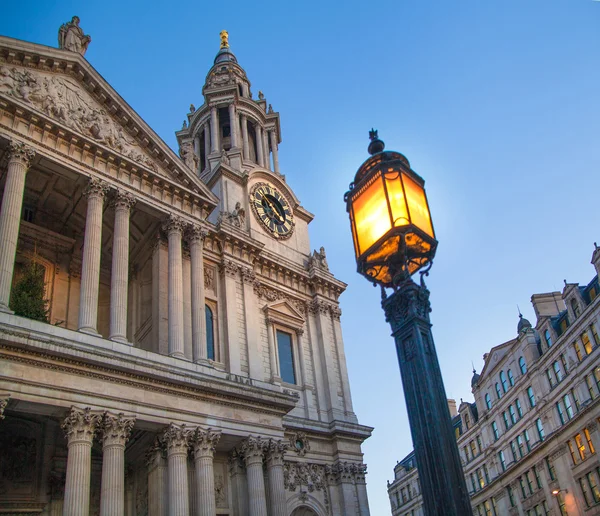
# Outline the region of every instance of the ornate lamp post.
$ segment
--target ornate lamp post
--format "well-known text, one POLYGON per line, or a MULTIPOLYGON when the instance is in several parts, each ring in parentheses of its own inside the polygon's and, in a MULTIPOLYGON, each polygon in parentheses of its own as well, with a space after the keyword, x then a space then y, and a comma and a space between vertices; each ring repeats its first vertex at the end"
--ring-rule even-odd
POLYGON ((424 187, 424 180, 411 169, 408 161, 401 153, 384 150, 384 143, 378 139, 377 130, 370 132, 369 158, 362 164, 344 197, 350 218, 358 272, 382 289, 382 307, 394 335, 426 515, 461 516, 472 515, 472 510, 453 430, 444 386, 431 331, 429 293, 422 278, 428 274, 437 246, 424 187), (410 277, 420 270, 420 284, 415 283, 410 277), (393 293, 387 297, 386 288, 393 288, 393 293))

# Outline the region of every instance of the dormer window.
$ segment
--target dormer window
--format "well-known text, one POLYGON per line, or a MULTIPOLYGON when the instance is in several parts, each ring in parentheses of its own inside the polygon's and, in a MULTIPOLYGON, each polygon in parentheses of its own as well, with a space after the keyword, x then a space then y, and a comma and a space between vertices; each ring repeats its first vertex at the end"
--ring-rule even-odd
POLYGON ((581 310, 580 309, 579 304, 575 298, 574 297, 571 301, 571 307, 576 319, 581 314, 581 310))
POLYGON ((550 348, 552 345, 552 341, 551 334, 549 329, 546 329, 544 333, 544 338, 548 348, 550 348))

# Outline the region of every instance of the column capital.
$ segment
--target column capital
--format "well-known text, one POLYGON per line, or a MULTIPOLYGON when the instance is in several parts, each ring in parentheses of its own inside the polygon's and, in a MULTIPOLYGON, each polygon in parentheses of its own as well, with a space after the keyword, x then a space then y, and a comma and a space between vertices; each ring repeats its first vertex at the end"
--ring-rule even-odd
POLYGON ((20 162, 28 168, 36 154, 34 149, 26 144, 22 142, 15 140, 11 140, 9 143, 9 162, 20 162))
POLYGON ((117 415, 109 413, 106 413, 102 422, 103 446, 120 445, 124 447, 128 440, 135 422, 135 416, 125 416, 122 412, 117 415))
POLYGON ((207 230, 201 226, 197 225, 190 225, 187 229, 187 238, 190 244, 198 242, 203 242, 208 234, 207 230))
POLYGON ((264 451, 268 443, 266 440, 260 437, 249 436, 247 439, 242 442, 241 446, 241 450, 243 454, 244 459, 247 466, 251 464, 262 463, 264 451))
POLYGON ((162 440, 165 443, 168 454, 175 453, 187 453, 188 446, 192 430, 187 428, 185 424, 179 425, 172 423, 163 431, 162 440))
POLYGON ((95 197, 99 197, 104 198, 109 190, 109 185, 103 180, 91 177, 88 183, 83 192, 83 195, 89 198, 95 197))
POLYGON ((4 419, 5 418, 4 414, 4 410, 6 407, 8 403, 10 395, 6 394, 0 394, 0 420, 4 419))
POLYGON ((269 439, 266 449, 266 457, 268 466, 275 466, 279 465, 283 466, 284 455, 289 448, 290 447, 289 443, 279 440, 269 439))
POLYGON ((136 202, 136 198, 130 193, 121 190, 117 190, 114 197, 112 201, 112 205, 117 209, 118 208, 127 209, 128 211, 132 209, 136 202))
POLYGON ((219 265, 219 271, 221 275, 225 275, 235 277, 240 269, 239 265, 231 260, 223 260, 219 265))
POLYGON ((216 449, 216 446, 220 439, 221 435, 221 430, 214 430, 210 428, 206 430, 199 428, 197 428, 191 437, 190 442, 192 444, 195 458, 204 457, 213 457, 216 449))
POLYGON ((163 223, 163 228, 169 235, 175 233, 182 234, 184 229, 186 225, 184 221, 181 217, 174 215, 170 215, 163 223))
POLYGON ((99 425, 101 422, 104 414, 100 411, 94 411, 88 407, 83 409, 73 406, 61 426, 69 443, 76 441, 83 441, 92 442, 99 425))
POLYGON ((252 269, 253 268, 247 267, 241 267, 241 272, 242 282, 244 283, 253 284, 256 280, 256 275, 252 269))

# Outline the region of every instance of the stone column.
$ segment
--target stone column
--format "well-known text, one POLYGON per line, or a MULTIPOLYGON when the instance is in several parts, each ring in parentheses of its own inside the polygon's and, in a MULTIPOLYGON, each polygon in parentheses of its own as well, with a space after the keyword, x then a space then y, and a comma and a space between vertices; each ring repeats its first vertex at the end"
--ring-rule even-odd
POLYGON ((124 502, 125 498, 124 494, 125 486, 124 478, 125 470, 125 446, 135 422, 135 417, 125 417, 122 413, 115 415, 107 413, 104 417, 102 425, 103 439, 103 457, 100 506, 100 516, 111 516, 124 514, 125 507, 124 502))
POLYGON ((357 464, 355 476, 357 495, 358 496, 359 512, 360 516, 369 516, 370 514, 366 485, 366 474, 367 466, 363 464, 357 464))
POLYGON ((113 240, 110 309, 110 340, 127 343, 127 329, 129 254, 129 223, 131 209, 135 203, 134 197, 130 194, 119 191, 114 201, 115 217, 113 240))
POLYGON ((189 501, 187 465, 188 443, 190 435, 190 431, 183 425, 179 426, 171 423, 164 433, 163 439, 167 447, 168 473, 168 512, 169 516, 189 516, 189 501))
POLYGON ((9 305, 20 224, 26 174, 35 155, 35 151, 23 143, 16 141, 10 141, 9 146, 7 174, 0 212, 0 253, 0 311, 11 312, 9 305))
POLYGON ((148 469, 148 516, 167 516, 168 493, 167 490, 167 463, 161 441, 157 438, 152 446, 148 451, 146 455, 146 465, 148 469))
POLYGON ((258 122, 255 125, 255 133, 256 143, 257 157, 258 165, 265 168, 265 162, 263 153, 264 149, 263 144, 262 129, 258 122))
POLYGON ((290 445, 282 440, 277 441, 270 439, 268 445, 266 452, 267 471, 268 477, 270 508, 270 516, 288 516, 284 480, 283 467, 284 455, 290 445))
POLYGON ((332 514, 344 514, 340 497, 340 477, 336 463, 332 466, 328 465, 325 466, 325 473, 327 481, 327 486, 332 514))
POLYGON ((197 428, 192 437, 192 442, 194 454, 196 485, 195 484, 197 505, 196 510, 196 516, 214 516, 216 513, 216 505, 214 481, 213 459, 216 446, 221 436, 221 432, 210 429, 204 430, 197 428))
POLYGON ((192 322, 192 340, 193 362, 199 362, 207 359, 205 316, 204 268, 203 263, 203 241, 207 234, 206 230, 198 226, 193 226, 188 233, 188 240, 190 249, 191 263, 191 300, 192 322))
POLYGON ((271 381, 275 383, 281 383, 281 378, 279 374, 279 369, 277 365, 276 345, 274 332, 273 321, 267 318, 266 320, 267 332, 268 343, 269 347, 269 351, 271 374, 271 381))
POLYGON ((231 148, 238 148, 239 144, 238 139, 238 126, 236 118, 236 111, 234 103, 228 105, 229 113, 230 124, 231 142, 231 148))
POLYGON ((100 273, 102 221, 104 199, 109 186, 104 182, 92 177, 83 193, 87 198, 88 202, 85 229, 80 294, 79 319, 78 330, 88 333, 97 334, 97 325, 99 286, 100 273))
POLYGON ((248 124, 246 115, 241 114, 241 123, 243 142, 243 160, 250 160, 249 150, 248 133, 248 124))
POLYGON ((276 173, 280 173, 279 172, 278 151, 277 134, 275 129, 271 129, 269 132, 270 142, 273 155, 273 169, 276 173))
POLYGON ((264 151, 264 158, 265 168, 271 170, 271 164, 269 148, 268 141, 267 131, 265 129, 262 133, 262 142, 264 151))
POLYGON ((236 449, 233 449, 228 459, 229 471, 232 484, 233 494, 233 514, 241 516, 248 516, 248 488, 246 472, 244 468, 242 457, 236 449))
POLYGON ((182 235, 184 224, 180 218, 172 215, 163 226, 168 235, 168 332, 169 356, 180 358, 184 358, 184 327, 183 304, 183 284, 182 261, 182 235))
POLYGON ((63 516, 85 516, 89 514, 90 496, 91 459, 91 450, 94 436, 98 426, 102 419, 103 414, 97 411, 93 411, 89 408, 81 409, 72 406, 69 414, 61 426, 65 433, 68 443, 68 453, 63 512, 63 516))
POLYGON ((209 162, 208 157, 210 153, 211 149, 210 138, 210 124, 207 120, 204 125, 204 141, 205 161, 204 168, 207 169, 209 168, 209 162))
POLYGON ((219 135, 219 120, 217 107, 213 106, 211 109, 211 120, 210 124, 211 128, 211 153, 216 153, 220 152, 219 135))
POLYGON ((267 516, 267 508, 263 468, 263 452, 266 444, 264 440, 259 437, 249 436, 242 444, 242 451, 246 465, 248 489, 248 516, 267 516))

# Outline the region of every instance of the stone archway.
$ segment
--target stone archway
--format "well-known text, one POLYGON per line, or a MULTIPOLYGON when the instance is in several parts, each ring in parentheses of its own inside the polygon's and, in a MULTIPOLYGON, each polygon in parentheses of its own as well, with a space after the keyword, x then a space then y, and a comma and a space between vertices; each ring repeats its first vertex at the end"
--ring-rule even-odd
POLYGON ((318 516, 318 515, 314 510, 307 506, 302 506, 298 507, 292 512, 290 516, 318 516))

